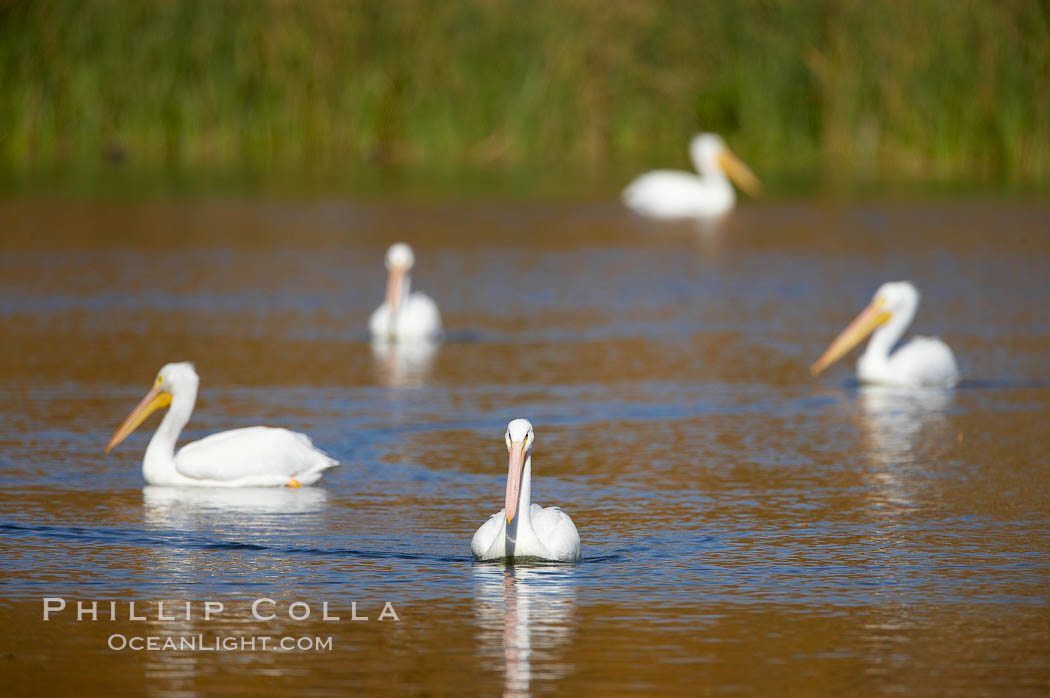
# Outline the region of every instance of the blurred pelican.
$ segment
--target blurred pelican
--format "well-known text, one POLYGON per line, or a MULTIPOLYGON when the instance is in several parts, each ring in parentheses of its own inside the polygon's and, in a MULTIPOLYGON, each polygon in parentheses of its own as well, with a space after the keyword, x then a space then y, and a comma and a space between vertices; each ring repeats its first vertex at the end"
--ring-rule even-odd
POLYGON ((922 464, 922 446, 943 447, 944 443, 956 434, 950 432, 945 416, 953 401, 954 390, 939 388, 905 388, 900 386, 867 384, 860 386, 857 394, 859 409, 857 413, 859 425, 870 460, 883 472, 891 470, 897 471, 922 464))
POLYGON ((154 410, 171 405, 147 447, 143 463, 143 475, 147 484, 168 486, 261 487, 310 485, 320 479, 322 472, 339 463, 315 447, 306 435, 284 429, 257 426, 221 432, 188 444, 175 453, 175 444, 193 409, 200 379, 190 362, 168 363, 159 372, 152 388, 116 431, 106 448, 106 453, 127 438, 154 410))
POLYGON ((761 194, 761 183, 748 167, 732 153, 718 134, 702 133, 692 137, 689 148, 691 159, 700 176, 683 171, 659 170, 644 174, 632 181, 621 194, 624 203, 637 213, 656 218, 700 218, 723 215, 735 205, 735 193, 726 174, 743 190, 753 197, 761 194))
POLYGON ((959 379, 956 361, 950 348, 938 338, 916 337, 894 351, 894 347, 912 321, 919 302, 919 291, 909 282, 892 282, 881 285, 872 301, 834 341, 811 368, 812 375, 816 375, 840 358, 869 334, 873 332, 870 342, 858 361, 857 374, 861 382, 909 387, 954 387, 959 379))
POLYGON ((558 507, 544 507, 531 503, 531 450, 534 440, 532 424, 526 419, 515 419, 509 423, 505 438, 509 456, 509 469, 506 490, 505 508, 495 514, 477 530, 470 545, 475 559, 482 560, 534 558, 558 561, 578 561, 582 554, 579 534, 571 518, 558 507))
POLYGON ((374 338, 391 342, 440 338, 442 331, 440 315, 435 302, 423 293, 410 293, 411 282, 410 271, 414 263, 414 256, 411 248, 405 243, 396 243, 388 249, 385 260, 388 273, 386 298, 383 304, 372 313, 369 324, 370 330, 374 338))

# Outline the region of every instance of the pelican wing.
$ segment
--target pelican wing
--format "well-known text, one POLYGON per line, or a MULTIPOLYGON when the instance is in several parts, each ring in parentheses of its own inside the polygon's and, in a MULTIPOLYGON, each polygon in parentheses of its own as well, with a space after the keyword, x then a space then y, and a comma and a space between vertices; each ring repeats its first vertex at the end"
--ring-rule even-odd
POLYGON ((641 175, 629 184, 622 193, 622 199, 626 206, 640 214, 656 217, 684 217, 700 215, 715 215, 732 205, 732 192, 730 187, 716 188, 709 186, 698 176, 685 172, 669 170, 658 170, 641 175))
POLYGON ((370 334, 383 337, 389 335, 390 311, 388 305, 384 302, 370 315, 369 324, 370 334))
POLYGON ((226 484, 265 486, 284 485, 294 478, 302 485, 308 485, 320 478, 322 471, 339 463, 314 446, 306 435, 284 429, 257 426, 221 432, 189 444, 179 450, 175 458, 177 470, 186 477, 226 484))
POLYGON ((531 513, 533 527, 538 537, 550 551, 555 559, 563 561, 572 561, 579 560, 581 556, 581 543, 578 531, 570 516, 556 506, 541 508, 538 504, 533 504, 531 513))
MULTIPOLYGON (((393 333, 398 340, 440 339, 442 332, 442 325, 439 311, 435 301, 423 293, 417 292, 410 295, 403 303, 396 319, 396 326, 393 333)), ((377 337, 388 337, 391 333, 390 323, 394 320, 391 315, 389 307, 385 302, 371 314, 369 322, 370 332, 377 337)))
POLYGON ((953 353, 946 343, 935 337, 916 336, 895 351, 890 358, 894 371, 908 383, 918 385, 940 387, 953 387, 958 381, 959 373, 956 361, 953 353))
POLYGON ((500 558, 505 555, 503 547, 505 532, 505 510, 501 509, 490 517, 476 532, 471 543, 472 553, 477 560, 500 558), (493 550, 493 545, 497 540, 501 544, 498 550, 493 550))
POLYGON ((417 292, 410 295, 402 309, 400 323, 407 329, 412 329, 407 335, 423 337, 435 337, 442 334, 442 326, 439 309, 435 301, 424 293, 417 292))

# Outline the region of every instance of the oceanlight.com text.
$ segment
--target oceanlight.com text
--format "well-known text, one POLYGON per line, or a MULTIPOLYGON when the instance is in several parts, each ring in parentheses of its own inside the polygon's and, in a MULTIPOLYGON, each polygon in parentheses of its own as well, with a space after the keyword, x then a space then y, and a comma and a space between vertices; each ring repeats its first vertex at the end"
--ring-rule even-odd
POLYGON ((333 650, 333 640, 331 636, 322 637, 305 635, 301 636, 205 636, 201 634, 171 635, 153 635, 143 636, 114 633, 107 638, 107 645, 110 650, 139 652, 144 651, 219 652, 294 651, 316 651, 320 652, 333 650))

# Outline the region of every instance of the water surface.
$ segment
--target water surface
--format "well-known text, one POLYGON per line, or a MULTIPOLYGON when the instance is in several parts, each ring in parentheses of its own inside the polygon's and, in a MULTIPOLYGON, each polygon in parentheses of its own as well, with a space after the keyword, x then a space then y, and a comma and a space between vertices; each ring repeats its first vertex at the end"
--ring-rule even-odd
POLYGON ((1050 209, 1044 205, 984 203, 826 206, 792 202, 743 208, 718 225, 656 224, 633 217, 614 204, 362 205, 340 202, 189 202, 144 204, 9 202, 0 204, 0 373, 0 530, 0 650, 13 691, 73 689, 106 694, 381 692, 439 695, 847 694, 1046 695, 1050 688, 1050 499, 1047 421, 1050 398, 1050 209), (139 465, 156 417, 107 457, 103 445, 166 361, 194 360, 203 382, 184 440, 258 422, 300 430, 344 464, 311 489, 230 491, 144 487, 139 465), (912 279, 924 293, 913 331, 942 336, 954 349, 967 379, 956 391, 902 392, 857 387, 850 359, 813 380, 806 369, 884 280, 912 279), (511 566, 472 563, 469 537, 503 503, 506 422, 523 415, 536 425, 533 497, 571 513, 584 541, 582 564, 511 566), (449 337, 440 347, 392 353, 369 345, 364 326, 384 291, 383 251, 399 238, 416 247, 414 285, 439 299, 449 337), (331 638, 331 650, 202 652, 109 650, 112 636, 331 638), (75 601, 101 601, 100 621, 76 620, 75 601), (70 607, 43 622, 43 597, 64 597, 70 607), (274 619, 255 620, 250 603, 273 598, 274 619), (310 619, 290 619, 289 603, 309 603, 310 619), (203 619, 205 601, 225 603, 220 616, 203 619), (388 601, 400 619, 378 619, 388 601), (129 620, 131 600, 148 620, 129 620))

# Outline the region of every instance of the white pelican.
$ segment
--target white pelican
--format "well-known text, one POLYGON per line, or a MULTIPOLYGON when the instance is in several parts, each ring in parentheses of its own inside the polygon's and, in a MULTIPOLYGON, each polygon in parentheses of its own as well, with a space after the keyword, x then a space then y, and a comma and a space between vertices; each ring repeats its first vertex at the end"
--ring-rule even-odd
POLYGON ((742 189, 753 197, 761 193, 761 183, 748 167, 732 153, 718 134, 702 133, 692 137, 689 148, 690 156, 700 176, 683 171, 659 170, 640 175, 626 187, 621 196, 626 206, 640 214, 656 218, 700 218, 723 215, 735 205, 735 194, 726 174, 742 189))
POLYGON ((199 380, 191 362, 168 363, 159 372, 152 388, 118 428, 106 448, 107 453, 126 438, 155 410, 171 405, 147 447, 143 462, 143 475, 148 485, 181 486, 243 487, 299 486, 312 484, 321 478, 322 471, 339 463, 315 447, 306 435, 284 429, 256 426, 217 433, 183 446, 176 454, 175 444, 194 407, 199 380))
POLYGON ((531 503, 531 450, 534 439, 532 424, 526 419, 515 419, 509 423, 505 437, 509 458, 509 469, 506 490, 505 508, 495 514, 477 530, 470 545, 475 559, 482 560, 534 558, 558 561, 578 561, 582 554, 579 534, 571 518, 558 507, 544 507, 531 503))
POLYGON ((369 324, 371 334, 377 339, 390 342, 440 338, 442 331, 441 319, 436 303, 423 293, 410 293, 411 280, 410 271, 414 263, 414 256, 410 247, 403 243, 396 243, 388 249, 385 260, 388 271, 387 289, 385 302, 372 313, 369 324))
POLYGON ((938 338, 916 337, 897 349, 893 348, 913 319, 919 300, 919 292, 910 282, 891 282, 881 285, 871 302, 835 340, 811 368, 813 376, 840 358, 873 331, 872 338, 858 362, 857 375, 861 382, 909 387, 954 387, 958 381, 959 375, 953 352, 938 338))

